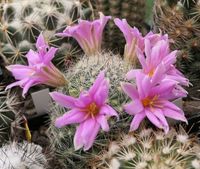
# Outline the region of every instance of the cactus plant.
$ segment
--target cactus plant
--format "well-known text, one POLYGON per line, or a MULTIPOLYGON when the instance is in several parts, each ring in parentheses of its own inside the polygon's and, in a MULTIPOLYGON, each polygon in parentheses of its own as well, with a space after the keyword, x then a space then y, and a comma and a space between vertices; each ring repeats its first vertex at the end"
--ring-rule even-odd
POLYGON ((189 169, 196 169, 200 167, 200 160, 199 151, 200 147, 198 144, 196 139, 191 137, 186 133, 182 127, 177 131, 173 127, 167 135, 160 131, 154 131, 151 129, 141 129, 141 131, 136 133, 122 134, 121 135, 118 140, 113 140, 110 144, 108 149, 101 152, 98 156, 94 156, 91 160, 91 168, 96 169, 115 169, 126 168, 145 169, 156 169, 158 168, 167 169, 171 168, 176 169, 182 169, 180 168, 189 169))
POLYGON ((30 1, 24 0, 20 2, 16 0, 11 3, 7 3, 3 4, 3 12, 0 25, 0 39, 2 43, 0 48, 1 54, 5 58, 7 58, 10 63, 19 63, 26 62, 25 56, 27 52, 31 49, 35 48, 34 44, 41 31, 45 37, 45 38, 49 45, 56 47, 60 47, 54 62, 55 63, 59 64, 67 62, 70 57, 73 57, 73 53, 76 47, 75 42, 68 38, 64 38, 66 39, 56 37, 55 34, 61 31, 68 25, 70 25, 83 15, 84 15, 84 11, 80 12, 81 8, 81 4, 76 0, 59 0, 61 1, 54 0, 50 0, 44 1, 40 0, 38 1, 32 0, 30 1))
POLYGON ((12 143, 4 145, 4 146, 0 148, 0 165, 1 169, 9 169, 13 168, 18 169, 44 169, 47 164, 47 160, 45 156, 42 153, 42 148, 39 146, 32 143, 24 142, 20 143, 12 142, 12 143))
POLYGON ((16 114, 9 108, 6 95, 6 92, 3 91, 4 88, 2 86, 2 89, 0 89, 0 146, 3 142, 4 144, 4 141, 8 139, 8 137, 11 132, 11 123, 15 120, 15 116, 16 114))
MULTIPOLYGON (((200 17, 199 5, 198 1, 194 0, 170 1, 172 0, 156 0, 154 4, 154 27, 155 31, 160 31, 168 34, 172 42, 170 45, 171 49, 175 49, 180 50, 179 53, 177 66, 189 77, 194 86, 199 86, 200 73, 199 69, 200 65, 199 48, 200 50, 200 41, 199 37, 200 33, 200 17)), ((195 94, 196 96, 196 89, 195 94)))
POLYGON ((52 111, 51 118, 52 118, 52 122, 49 129, 50 139, 52 143, 53 148, 57 155, 60 162, 66 167, 72 168, 76 168, 87 167, 87 163, 86 159, 92 155, 97 153, 103 147, 108 145, 109 138, 116 137, 119 130, 121 128, 128 131, 128 124, 130 119, 123 111, 121 105, 125 103, 128 99, 123 92, 120 87, 120 82, 124 80, 125 75, 130 67, 127 63, 118 56, 111 53, 101 53, 98 55, 89 57, 85 56, 66 73, 66 76, 68 80, 68 84, 65 88, 61 89, 64 93, 74 97, 78 97, 81 91, 88 90, 101 70, 105 70, 106 77, 109 78, 110 84, 109 99, 108 104, 114 108, 120 115, 120 119, 117 123, 113 118, 109 120, 111 124, 110 127, 110 134, 101 131, 93 147, 85 154, 82 150, 78 151, 74 151, 73 141, 73 137, 76 129, 72 126, 59 129, 54 126, 55 119, 64 114, 65 110, 56 106, 52 111))
MULTIPOLYGON (((109 15, 113 17, 114 18, 126 18, 128 22, 131 26, 135 26, 139 28, 140 29, 144 28, 145 12, 145 1, 143 0, 134 0, 130 1, 126 0, 99 0, 94 3, 92 0, 92 4, 94 4, 94 7, 95 11, 100 11, 104 13, 104 15, 109 15)), ((123 47, 125 43, 124 39, 123 41, 123 36, 119 29, 116 26, 113 21, 110 21, 106 28, 105 32, 104 41, 104 45, 106 48, 113 49, 118 51, 118 50, 122 53, 123 51, 123 47)))

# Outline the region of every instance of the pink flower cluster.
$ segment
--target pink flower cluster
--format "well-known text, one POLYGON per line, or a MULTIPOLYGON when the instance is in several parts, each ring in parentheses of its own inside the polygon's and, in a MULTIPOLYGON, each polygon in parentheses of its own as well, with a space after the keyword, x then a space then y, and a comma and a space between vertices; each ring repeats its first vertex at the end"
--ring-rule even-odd
MULTIPOLYGON (((125 20, 114 19, 114 21, 124 34, 126 40, 125 53, 125 58, 132 60, 138 59, 141 64, 142 69, 134 69, 127 73, 127 80, 135 79, 136 84, 126 83, 122 83, 122 88, 127 95, 133 100, 124 106, 127 113, 134 116, 131 125, 130 130, 136 130, 139 126, 141 121, 146 117, 157 127, 164 130, 167 134, 169 127, 166 117, 187 122, 183 111, 171 102, 172 100, 186 96, 187 92, 180 85, 189 85, 188 80, 175 68, 176 56, 177 51, 170 52, 169 47, 168 35, 154 34, 151 32, 144 37, 141 34, 137 28, 131 28, 125 20)), ((109 130, 107 119, 112 116, 118 116, 115 110, 106 103, 109 89, 108 82, 104 76, 104 72, 101 72, 91 88, 87 91, 82 92, 78 98, 69 97, 57 92, 50 93, 52 98, 61 105, 71 109, 71 110, 56 120, 55 125, 58 127, 62 127, 74 123, 81 123, 77 128, 74 139, 74 144, 76 150, 82 147, 87 150, 92 146, 100 128, 100 127, 105 131, 109 130)), ((101 27, 100 36, 102 36, 102 31, 105 24, 109 18, 102 15, 100 19, 91 23, 87 21, 81 21, 78 25, 71 27, 67 27, 65 31, 58 35, 67 36, 73 36, 79 43, 88 55, 90 55, 99 50, 93 45, 101 43, 101 38, 94 38, 98 35, 94 32, 96 23, 101 27)))
MULTIPOLYGON (((182 86, 188 86, 189 82, 175 66, 177 51, 170 51, 169 46, 169 40, 167 35, 156 34, 150 33, 143 37, 137 28, 131 28, 125 20, 115 19, 114 22, 124 34, 126 40, 125 51, 125 58, 134 62, 138 59, 141 65, 141 69, 133 69, 128 72, 126 78, 129 80, 135 79, 135 84, 129 83, 122 83, 122 90, 133 100, 124 106, 125 111, 134 117, 130 125, 130 130, 132 131, 137 129, 143 119, 147 118, 157 127, 164 130, 166 134, 169 130, 169 126, 166 117, 187 122, 183 111, 171 102, 175 99, 184 97, 188 94, 182 86)), ((55 92, 50 93, 51 97, 60 105, 71 110, 56 119, 55 124, 57 128, 76 123, 80 124, 77 128, 74 138, 75 149, 77 150, 83 147, 85 151, 91 148, 101 127, 105 131, 109 131, 109 126, 107 120, 113 116, 119 117, 117 113, 111 106, 106 103, 109 95, 109 83, 105 76, 105 72, 101 71, 93 84, 88 91, 81 92, 79 97, 75 98, 71 96, 67 96, 61 93, 55 92)), ((49 46, 46 44, 41 34, 36 42, 37 52, 30 50, 27 56, 28 62, 28 66, 20 65, 12 65, 7 67, 18 81, 6 87, 11 88, 18 85, 23 88, 23 96, 31 86, 41 83, 56 87, 65 84, 65 80, 63 76, 51 61, 57 49, 49 46)), ((87 55, 92 55, 96 53, 100 50, 103 30, 107 22, 112 17, 101 14, 99 19, 92 22, 80 20, 78 25, 72 26, 68 26, 63 33, 57 34, 60 36, 70 36, 76 39, 87 55)))
POLYGON ((175 99, 184 97, 187 95, 187 91, 180 85, 188 86, 189 82, 180 71, 176 69, 175 65, 176 59, 176 55, 177 51, 170 52, 169 45, 169 40, 167 35, 155 34, 151 32, 144 37, 140 33, 137 28, 131 28, 125 20, 115 19, 115 22, 123 32, 127 42, 125 49, 131 53, 132 53, 132 46, 134 42, 134 48, 137 58, 141 65, 141 69, 136 69, 130 70, 127 74, 126 78, 129 80, 135 79, 135 84, 127 83, 122 83, 122 87, 124 91, 133 101, 124 106, 125 111, 129 114, 134 116, 131 125, 130 130, 136 130, 139 126, 140 122, 146 117, 157 127, 164 130, 167 133, 169 130, 169 126, 167 122, 166 117, 187 122, 185 117, 183 111, 171 102, 175 99))

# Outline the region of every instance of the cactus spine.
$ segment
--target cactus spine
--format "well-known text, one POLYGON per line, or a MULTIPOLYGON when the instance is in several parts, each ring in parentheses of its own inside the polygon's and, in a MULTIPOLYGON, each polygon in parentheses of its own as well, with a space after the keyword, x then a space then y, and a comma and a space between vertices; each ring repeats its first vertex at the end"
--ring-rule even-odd
POLYGON ((47 166, 47 161, 46 157, 42 154, 42 148, 39 146, 32 143, 22 142, 24 143, 20 143, 12 142, 14 143, 7 144, 0 148, 0 165, 1 169, 13 169, 11 168, 20 169, 45 169, 46 164, 47 166))
POLYGON ((200 159, 198 151, 200 147, 197 143, 197 139, 191 138, 181 127, 180 130, 176 132, 174 128, 166 135, 160 131, 155 131, 155 132, 151 129, 142 129, 140 132, 136 133, 123 134, 120 139, 111 142, 108 150, 102 151, 100 156, 95 156, 91 161, 91 167, 94 169, 117 169, 124 168, 147 169, 156 169, 158 168, 167 169, 171 168, 176 169, 195 169, 199 168, 200 164, 200 159))
MULTIPOLYGON (((154 27, 155 31, 161 31, 168 34, 172 42, 170 46, 173 51, 175 49, 180 50, 178 58, 179 60, 177 65, 190 79, 194 86, 199 86, 200 72, 199 68, 200 66, 200 56, 199 58, 200 40, 199 36, 200 34, 200 17, 199 2, 195 0, 185 0, 177 1, 179 0, 174 1, 168 0, 156 0, 154 4, 154 27)), ((195 93, 196 95, 196 90, 195 93)))
POLYGON ((34 44, 40 32, 43 32, 46 40, 50 45, 55 47, 59 47, 59 50, 56 55, 54 62, 60 66, 65 64, 73 54, 74 48, 77 46, 74 41, 68 38, 58 38, 55 34, 64 30, 65 27, 72 24, 85 13, 81 9, 81 5, 79 1, 75 0, 59 0, 61 1, 53 0, 48 0, 44 1, 40 0, 30 0, 32 1, 25 0, 21 2, 16 0, 11 3, 7 3, 3 4, 3 12, 0 25, 0 35, 1 45, 0 50, 1 55, 8 59, 9 63, 22 63, 26 62, 25 56, 28 50, 35 48, 34 44))

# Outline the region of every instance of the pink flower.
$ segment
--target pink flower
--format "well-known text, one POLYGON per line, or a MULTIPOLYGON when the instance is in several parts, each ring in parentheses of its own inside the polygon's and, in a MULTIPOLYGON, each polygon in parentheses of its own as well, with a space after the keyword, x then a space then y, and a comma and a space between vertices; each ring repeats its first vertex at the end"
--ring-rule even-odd
MULTIPOLYGON (((162 33, 157 34, 159 33, 154 33, 151 31, 146 35, 145 35, 144 39, 148 39, 150 42, 151 47, 155 46, 157 42, 161 41, 162 40, 166 41, 169 45, 169 41, 170 41, 167 34, 162 35, 162 33)), ((140 48, 143 52, 144 50, 144 48, 140 48)), ((144 45, 142 46, 144 47, 144 45)))
POLYGON ((67 37, 72 37, 76 39, 81 47, 88 56, 98 53, 101 49, 102 38, 103 30, 105 26, 109 19, 111 19, 111 16, 104 16, 101 12, 100 15, 100 19, 92 21, 92 22, 85 20, 79 20, 79 25, 69 26, 62 32, 64 33, 59 33, 56 35, 60 36, 67 37))
POLYGON ((134 117, 131 123, 130 128, 131 131, 136 130, 139 126, 142 120, 146 117, 157 127, 164 130, 166 134, 169 130, 169 126, 167 121, 165 117, 168 117, 176 120, 180 120, 186 122, 188 122, 187 121, 182 110, 175 105, 168 100, 170 100, 174 98, 173 92, 175 85, 172 81, 165 82, 155 86, 151 84, 150 77, 146 76, 140 72, 139 71, 136 75, 136 86, 133 85, 129 83, 123 83, 122 86, 123 91, 133 100, 129 103, 124 106, 125 111, 129 114, 134 116, 134 117))
POLYGON ((126 43, 124 51, 124 58, 129 61, 135 64, 137 59, 136 54, 136 46, 140 47, 138 48, 143 48, 143 38, 141 34, 137 28, 136 27, 132 28, 127 22, 126 19, 123 19, 121 20, 117 18, 115 19, 114 20, 115 23, 123 33, 126 40, 126 43))
POLYGON ((7 66, 7 69, 12 72, 13 75, 17 81, 7 86, 6 89, 7 89, 11 88, 15 86, 19 86, 24 89, 23 90, 23 97, 25 97, 25 95, 31 86, 33 86, 39 84, 46 84, 50 86, 56 87, 65 85, 66 82, 64 77, 58 69, 53 65, 51 61, 53 58, 58 48, 50 47, 45 43, 44 38, 41 33, 37 40, 36 45, 38 52, 32 51, 34 50, 30 50, 26 56, 28 61, 28 65, 19 65, 19 64, 7 66))
POLYGON ((103 70, 98 76, 96 80, 92 86, 88 91, 84 91, 80 94, 79 98, 75 98, 70 96, 67 96, 57 92, 50 93, 51 97, 60 105, 71 109, 70 111, 66 113, 62 116, 56 119, 55 126, 59 128, 69 124, 80 123, 80 124, 77 128, 74 138, 74 143, 76 151, 84 146, 84 151, 90 149, 93 144, 96 137, 101 127, 104 131, 109 131, 109 127, 107 119, 112 116, 118 116, 115 110, 106 103, 106 99, 108 98, 109 86, 108 81, 105 79, 103 70))
POLYGON ((150 77, 153 84, 157 84, 158 83, 164 79, 170 79, 174 81, 174 82, 178 82, 181 85, 189 86, 189 82, 180 71, 177 70, 174 65, 176 61, 176 55, 177 51, 170 52, 169 48, 169 44, 168 41, 164 40, 160 40, 156 42, 154 46, 152 46, 151 42, 149 39, 145 39, 144 42, 145 45, 144 52, 139 48, 137 48, 137 56, 142 67, 142 69, 136 70, 132 70, 128 72, 127 77, 128 79, 132 79, 134 78, 137 71, 140 71, 150 77))

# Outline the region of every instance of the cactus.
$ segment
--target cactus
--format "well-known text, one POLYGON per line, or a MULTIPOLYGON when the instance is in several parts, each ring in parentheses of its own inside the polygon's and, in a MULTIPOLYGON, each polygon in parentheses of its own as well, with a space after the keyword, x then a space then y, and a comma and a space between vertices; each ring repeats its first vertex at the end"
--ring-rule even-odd
POLYGON ((199 66, 200 68, 200 56, 199 58, 200 41, 199 37, 200 33, 200 17, 199 3, 195 0, 187 0, 177 1, 179 0, 174 1, 168 0, 156 0, 154 4, 154 27, 155 31, 160 31, 168 34, 172 42, 169 47, 173 50, 175 49, 180 50, 178 58, 178 62, 177 66, 189 77, 194 86, 199 85, 200 73, 199 66))
POLYGON ((0 50, 1 55, 8 59, 9 63, 22 63, 26 62, 25 56, 28 50, 35 48, 34 44, 40 32, 42 32, 50 46, 59 47, 59 50, 55 58, 54 63, 57 63, 59 65, 63 65, 60 63, 65 63, 73 57, 73 52, 77 46, 74 41, 68 38, 64 38, 64 39, 56 37, 55 33, 61 32, 68 25, 74 24, 72 23, 82 16, 79 14, 84 15, 84 11, 81 11, 81 4, 76 0, 59 0, 61 1, 54 0, 50 0, 44 1, 40 0, 34 1, 36 0, 27 1, 29 0, 24 0, 20 2, 16 0, 11 3, 5 3, 3 6, 3 12, 0 25, 0 35, 1 45, 0 50))
POLYGON ((121 134, 118 140, 112 141, 109 146, 108 150, 103 150, 98 156, 94 156, 90 163, 92 169, 117 169, 124 168, 147 169, 156 169, 158 168, 167 169, 171 168, 176 169, 196 169, 200 167, 200 160, 199 151, 200 147, 195 138, 191 138, 181 127, 177 132, 175 129, 171 129, 167 135, 160 131, 154 131, 151 129, 141 129, 141 131, 137 133, 121 134))
POLYGON ((110 133, 100 132, 95 142, 93 147, 87 153, 82 151, 75 151, 73 144, 73 138, 75 131, 75 126, 69 126, 59 129, 54 126, 54 122, 56 118, 64 114, 65 110, 56 106, 53 108, 51 116, 52 122, 49 129, 50 139, 52 143, 54 151, 55 151, 58 158, 65 168, 79 168, 83 167, 87 168, 87 163, 86 159, 92 155, 97 153, 104 147, 108 145, 109 138, 116 137, 120 129, 128 130, 129 126, 128 126, 130 119, 128 115, 123 112, 121 105, 123 105, 128 99, 124 94, 120 87, 120 82, 124 80, 125 75, 130 67, 127 63, 118 56, 111 53, 101 53, 101 54, 94 56, 89 57, 85 56, 66 73, 66 76, 68 80, 68 86, 62 89, 63 93, 70 95, 74 97, 78 97, 81 91, 89 89, 90 87, 101 70, 105 70, 106 76, 110 82, 110 87, 108 104, 114 108, 120 114, 120 119, 117 123, 115 119, 110 119, 110 133))
POLYGON ((6 95, 6 92, 3 91, 4 87, 3 89, 3 86, 0 92, 0 146, 3 142, 4 144, 4 141, 8 139, 9 135, 11 132, 11 123, 15 120, 15 116, 16 114, 9 108, 6 95))
POLYGON ((44 169, 47 164, 47 160, 45 156, 42 153, 42 148, 39 146, 32 143, 23 142, 21 143, 12 142, 14 143, 7 144, 0 148, 0 163, 1 169, 13 169, 11 168, 18 169, 44 169))
MULTIPOLYGON (((125 0, 99 0, 94 4, 93 0, 92 3, 94 6, 95 11, 100 11, 104 13, 104 15, 109 15, 113 17, 114 18, 126 18, 128 22, 131 26, 137 26, 141 31, 143 27, 144 29, 145 11, 145 0, 131 0, 133 1, 125 0)), ((110 49, 118 50, 122 53, 123 53, 123 49, 125 42, 122 34, 120 31, 116 26, 113 21, 110 21, 107 26, 105 32, 104 41, 104 45, 107 49, 107 47, 110 49)))

